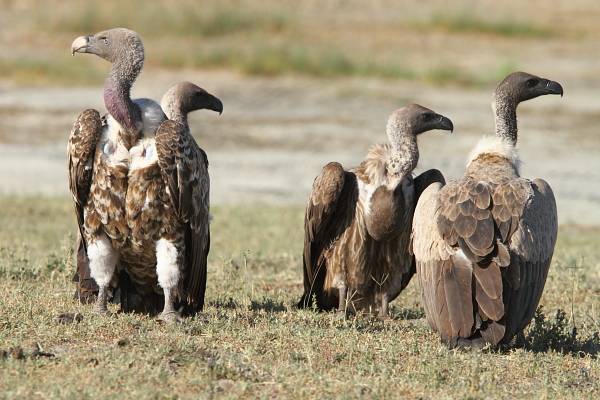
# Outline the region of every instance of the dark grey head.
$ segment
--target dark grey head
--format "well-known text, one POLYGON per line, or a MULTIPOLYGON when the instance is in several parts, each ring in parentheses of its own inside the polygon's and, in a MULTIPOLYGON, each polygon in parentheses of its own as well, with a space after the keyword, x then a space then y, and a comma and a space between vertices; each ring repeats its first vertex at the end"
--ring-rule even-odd
POLYGON ((190 82, 181 82, 170 88, 164 95, 161 101, 161 106, 169 119, 174 119, 185 118, 187 114, 193 111, 203 109, 208 109, 217 112, 222 113, 223 109, 223 103, 217 98, 198 86, 190 82))
POLYGON ((392 137, 401 134, 413 134, 415 136, 424 132, 437 129, 453 131, 453 124, 450 119, 439 114, 437 114, 433 111, 417 104, 409 104, 398 109, 391 114, 388 120, 387 131, 391 141, 398 138, 392 137))
POLYGON ((542 78, 523 72, 515 72, 510 74, 499 84, 494 93, 494 98, 502 98, 511 103, 515 104, 544 95, 552 94, 563 95, 563 88, 559 83, 542 78))
POLYGON ((112 63, 116 62, 120 58, 126 57, 129 55, 136 54, 138 58, 144 59, 144 48, 141 40, 137 33, 131 30, 123 28, 117 28, 109 30, 103 31, 93 35, 81 36, 74 40, 71 47, 72 56, 75 52, 82 53, 89 53, 94 54, 112 63))

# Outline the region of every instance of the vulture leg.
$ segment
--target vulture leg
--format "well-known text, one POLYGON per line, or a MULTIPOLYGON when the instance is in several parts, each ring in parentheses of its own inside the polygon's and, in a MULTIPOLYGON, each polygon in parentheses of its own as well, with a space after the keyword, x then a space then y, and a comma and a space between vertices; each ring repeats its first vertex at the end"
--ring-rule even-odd
POLYGON ((346 286, 343 286, 339 288, 338 298, 339 296, 339 303, 338 307, 337 316, 340 318, 345 318, 347 309, 348 299, 347 300, 348 291, 346 286))
POLYGON ((379 319, 385 319, 389 318, 388 303, 389 305, 389 294, 387 293, 382 293, 381 306, 378 316, 379 319))
POLYGON ((100 235, 89 241, 88 250, 89 265, 92 278, 95 280, 99 287, 99 291, 95 306, 93 310, 94 314, 108 313, 107 305, 108 291, 109 285, 114 273, 118 259, 118 254, 116 250, 112 245, 107 235, 103 231, 100 235))
POLYGON ((181 274, 182 254, 177 250, 183 248, 175 243, 161 238, 156 244, 157 262, 157 272, 158 282, 164 292, 164 307, 162 312, 158 319, 167 323, 183 323, 184 319, 175 308, 174 303, 176 299, 176 292, 179 288, 181 280, 181 274))

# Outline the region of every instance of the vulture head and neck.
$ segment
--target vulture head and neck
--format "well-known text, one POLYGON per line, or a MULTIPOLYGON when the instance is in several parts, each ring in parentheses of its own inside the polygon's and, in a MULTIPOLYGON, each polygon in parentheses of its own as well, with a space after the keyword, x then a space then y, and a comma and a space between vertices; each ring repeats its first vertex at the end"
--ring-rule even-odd
POLYGON ((189 128, 187 117, 189 112, 202 109, 207 109, 212 110, 221 114, 223 110, 223 105, 220 100, 196 85, 190 82, 181 82, 170 88, 164 95, 161 101, 161 107, 169 119, 177 122, 183 125, 188 132, 189 128))
POLYGON ((389 140, 394 150, 394 154, 387 162, 386 167, 389 175, 395 178, 401 179, 408 175, 416 168, 419 158, 419 154, 417 142, 417 136, 424 132, 437 129, 453 131, 453 124, 449 119, 431 110, 416 104, 411 104, 402 107, 393 112, 389 117, 386 129, 389 140))
POLYGON ((523 72, 515 72, 508 75, 498 86, 493 94, 492 107, 495 117, 496 136, 508 140, 513 146, 516 144, 518 135, 516 109, 519 103, 528 100, 544 95, 553 94, 558 94, 563 95, 563 89, 559 83, 542 78, 523 72))
POLYGON ((136 136, 142 130, 142 113, 140 107, 132 101, 130 94, 131 87, 143 67, 144 59, 144 48, 141 40, 136 32, 123 28, 116 28, 91 35, 78 37, 72 44, 71 49, 72 55, 76 52, 94 54, 112 63, 111 71, 104 88, 104 100, 106 108, 112 117, 122 125, 128 135, 136 136))

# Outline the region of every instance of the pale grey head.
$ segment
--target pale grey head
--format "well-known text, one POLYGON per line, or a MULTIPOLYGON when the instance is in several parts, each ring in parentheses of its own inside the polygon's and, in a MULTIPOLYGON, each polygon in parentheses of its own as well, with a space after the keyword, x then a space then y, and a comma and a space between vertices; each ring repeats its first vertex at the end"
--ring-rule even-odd
POLYGON ((75 39, 71 46, 71 54, 80 53, 94 54, 112 63, 111 71, 105 85, 104 96, 105 105, 110 114, 122 125, 134 134, 140 131, 142 126, 141 111, 132 101, 130 97, 130 88, 142 69, 144 61, 144 48, 141 40, 135 31, 123 28, 110 29, 93 35, 81 36, 75 39))
POLYGON ((496 126, 496 135, 507 139, 516 144, 518 134, 517 123, 516 110, 519 103, 525 101, 549 94, 563 95, 563 88, 559 83, 543 78, 523 72, 515 72, 510 74, 502 80, 495 90, 493 95, 492 106, 495 116, 496 126))
POLYGON ((221 114, 223 110, 223 103, 217 98, 198 86, 190 82, 181 82, 170 88, 164 95, 161 101, 161 107, 169 119, 174 120, 183 124, 187 127, 187 114, 196 110, 206 109, 214 111, 221 114))
POLYGON ((387 134, 391 144, 395 151, 394 157, 388 161, 387 169, 393 176, 402 177, 412 172, 417 165, 419 157, 419 154, 416 136, 422 133, 432 130, 446 130, 453 131, 453 124, 450 119, 418 104, 409 104, 398 109, 391 114, 388 120, 387 127, 387 134))

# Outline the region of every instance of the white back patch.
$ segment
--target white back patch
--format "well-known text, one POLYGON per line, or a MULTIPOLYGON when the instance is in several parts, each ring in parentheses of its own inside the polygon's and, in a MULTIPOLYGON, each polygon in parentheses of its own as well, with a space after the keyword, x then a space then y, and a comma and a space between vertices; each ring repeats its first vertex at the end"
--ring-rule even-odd
POLYGON ((496 136, 483 136, 469 155, 467 166, 480 155, 485 153, 496 154, 505 158, 513 164, 518 172, 519 172, 521 162, 514 144, 507 139, 496 136))

